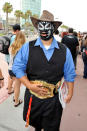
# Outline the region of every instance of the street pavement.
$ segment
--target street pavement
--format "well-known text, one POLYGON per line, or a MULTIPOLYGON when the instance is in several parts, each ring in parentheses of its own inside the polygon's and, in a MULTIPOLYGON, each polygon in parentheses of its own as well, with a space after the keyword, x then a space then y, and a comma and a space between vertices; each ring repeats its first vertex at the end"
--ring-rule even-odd
MULTIPOLYGON (((77 76, 75 81, 75 85, 74 92, 71 102, 68 104, 67 105, 63 112, 63 116, 62 117, 60 131, 87 131, 87 79, 83 79, 83 63, 81 57, 81 55, 78 55, 77 62, 77 67, 76 72, 77 76)), ((34 128, 31 127, 25 128, 25 122, 24 122, 22 117, 23 115, 23 103, 19 106, 18 107, 14 107, 13 98, 13 93, 12 95, 8 95, 6 87, 7 87, 8 81, 8 66, 6 62, 5 61, 5 56, 2 54, 0 54, 0 68, 2 69, 5 80, 5 86, 1 89, 0 90, 0 131, 34 131, 34 128)), ((21 88, 20 97, 23 101, 24 97, 25 87, 22 85, 21 88)))

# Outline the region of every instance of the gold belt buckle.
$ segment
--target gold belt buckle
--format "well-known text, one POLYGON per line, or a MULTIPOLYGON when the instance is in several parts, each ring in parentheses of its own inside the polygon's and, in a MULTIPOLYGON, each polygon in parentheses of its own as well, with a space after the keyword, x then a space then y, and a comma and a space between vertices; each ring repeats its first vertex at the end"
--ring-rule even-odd
POLYGON ((41 99, 50 98, 54 96, 54 93, 53 92, 56 87, 54 84, 51 84, 44 81, 40 81, 37 80, 33 81, 29 81, 33 84, 40 84, 44 85, 39 88, 44 88, 48 89, 48 94, 44 96, 39 95, 31 90, 30 89, 30 93, 41 99))

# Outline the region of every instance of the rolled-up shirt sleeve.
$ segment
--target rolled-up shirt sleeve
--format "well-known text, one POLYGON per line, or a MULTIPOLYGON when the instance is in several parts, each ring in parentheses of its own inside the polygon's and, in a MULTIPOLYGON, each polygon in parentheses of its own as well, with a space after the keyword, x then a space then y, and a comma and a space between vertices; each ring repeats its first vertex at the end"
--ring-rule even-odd
POLYGON ((29 54, 29 43, 25 43, 19 51, 16 56, 14 60, 13 67, 12 65, 12 70, 16 77, 19 78, 20 78, 26 75, 26 68, 29 54))
POLYGON ((70 82, 74 82, 76 76, 74 63, 73 60, 70 50, 67 48, 66 53, 66 60, 64 66, 64 77, 65 81, 70 82))

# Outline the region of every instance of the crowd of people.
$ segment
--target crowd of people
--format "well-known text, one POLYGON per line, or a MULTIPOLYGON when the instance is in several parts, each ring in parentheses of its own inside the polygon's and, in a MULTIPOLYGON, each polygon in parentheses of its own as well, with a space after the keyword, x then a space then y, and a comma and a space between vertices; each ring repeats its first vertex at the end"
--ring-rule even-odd
MULTIPOLYGON (((26 42, 25 36, 21 30, 21 29, 20 25, 16 24, 13 27, 13 36, 11 37, 11 41, 9 49, 9 55, 5 57, 7 58, 9 76, 8 79, 8 94, 10 94, 14 93, 13 102, 14 100, 14 106, 16 107, 20 105, 23 101, 19 98, 20 94, 20 89, 21 83, 25 85, 26 88, 25 93, 24 101, 23 116, 24 121, 26 121, 26 126, 30 125, 29 124, 35 128, 35 131, 41 131, 41 129, 44 129, 44 131, 58 131, 60 130, 60 126, 63 109, 59 100, 59 96, 58 91, 59 86, 57 86, 57 92, 53 93, 53 95, 51 98, 51 89, 48 90, 48 88, 44 83, 45 81, 50 88, 50 84, 54 87, 54 92, 57 84, 57 83, 62 82, 61 81, 63 77, 67 84, 68 90, 68 94, 66 98, 65 97, 65 102, 68 103, 71 101, 73 94, 74 83, 76 75, 75 71, 76 67, 77 55, 79 54, 83 54, 83 53, 87 46, 87 35, 84 39, 84 42, 82 42, 77 33, 73 31, 73 28, 69 28, 68 32, 64 34, 63 32, 60 38, 60 32, 58 31, 58 27, 63 23, 60 21, 55 21, 54 19, 54 15, 45 9, 39 19, 32 17, 31 16, 31 20, 34 26, 37 30, 39 34, 38 38, 35 40, 28 42, 26 42), (49 90, 49 95, 48 93, 49 90)), ((82 57, 84 64, 84 73, 82 77, 87 78, 87 62, 82 57)), ((3 86, 4 82, 4 78, 0 69, 0 83, 1 87, 3 86)))
POLYGON ((72 29, 74 28, 69 28, 68 31, 64 32, 63 32, 60 34, 58 30, 54 33, 56 34, 54 35, 57 41, 62 43, 66 45, 70 50, 72 55, 75 67, 76 70, 77 64, 76 66, 77 62, 77 56, 80 55, 82 56, 83 63, 84 65, 83 78, 86 79, 87 78, 87 53, 84 54, 86 54, 83 58, 84 51, 85 53, 87 49, 87 33, 82 33, 78 32, 77 34, 77 32, 72 29))

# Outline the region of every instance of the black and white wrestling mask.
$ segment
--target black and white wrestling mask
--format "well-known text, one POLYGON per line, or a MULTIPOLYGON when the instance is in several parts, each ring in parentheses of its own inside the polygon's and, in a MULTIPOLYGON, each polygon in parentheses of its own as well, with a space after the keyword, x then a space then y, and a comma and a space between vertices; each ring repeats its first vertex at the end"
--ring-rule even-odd
POLYGON ((39 21, 38 25, 38 29, 41 39, 46 41, 53 37, 54 27, 52 23, 51 22, 43 21, 39 21))

